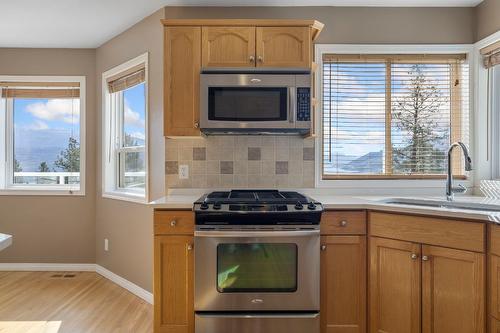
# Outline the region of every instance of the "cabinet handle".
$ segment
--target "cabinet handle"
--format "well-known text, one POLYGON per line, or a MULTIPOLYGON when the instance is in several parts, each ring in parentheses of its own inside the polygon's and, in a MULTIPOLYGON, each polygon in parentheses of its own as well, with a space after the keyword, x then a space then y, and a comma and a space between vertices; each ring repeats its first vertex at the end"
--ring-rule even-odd
POLYGON ((249 58, 249 60, 251 63, 255 62, 255 58, 252 54, 249 58))
POLYGON ((177 223, 175 220, 172 220, 170 223, 171 227, 175 227, 177 223))
POLYGON ((327 247, 325 246, 327 245, 321 245, 321 251, 325 251, 327 247))
POLYGON ((262 63, 264 62, 263 56, 258 56, 258 61, 262 63))
POLYGON ((192 244, 188 244, 187 246, 187 250, 190 251, 193 249, 193 245, 192 244))
POLYGON ((342 227, 346 227, 348 223, 346 220, 342 220, 340 223, 341 228, 342 227))
POLYGON ((414 260, 418 259, 418 255, 414 253, 411 254, 411 259, 414 260))
POLYGON ((194 126, 195 128, 199 128, 199 123, 197 120, 195 123, 194 121, 194 126))
POLYGON ((428 256, 424 255, 423 257, 422 255, 422 261, 428 261, 430 258, 428 256))

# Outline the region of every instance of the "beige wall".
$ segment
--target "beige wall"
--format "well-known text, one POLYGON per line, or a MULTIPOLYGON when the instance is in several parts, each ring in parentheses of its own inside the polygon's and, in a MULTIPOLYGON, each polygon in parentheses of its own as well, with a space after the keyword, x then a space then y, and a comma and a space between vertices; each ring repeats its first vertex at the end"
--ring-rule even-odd
POLYGON ((0 253, 0 262, 95 263, 95 141, 96 123, 95 100, 95 50, 83 49, 7 49, 0 49, 0 75, 77 75, 86 77, 86 125, 87 129, 86 138, 86 196, 63 196, 59 197, 47 196, 0 196, 0 231, 14 236, 13 245, 0 253))
POLYGON ((474 25, 475 13, 474 8, 403 8, 359 7, 230 7, 165 7, 165 18, 303 18, 317 19, 326 25, 318 40, 318 43, 423 43, 474 43, 474 25))
MULTIPOLYGON (((152 292, 152 258, 153 244, 152 211, 148 206, 109 199, 102 199, 101 194, 101 145, 98 145, 97 154, 98 167, 97 174, 96 223, 96 260, 98 264, 152 292), (104 237, 109 239, 109 253, 103 250, 104 237)), ((164 161, 163 116, 163 67, 162 63, 163 59, 162 43, 163 29, 160 21, 163 17, 163 10, 159 10, 121 34, 99 47, 96 52, 96 73, 98 79, 96 84, 97 104, 99 113, 101 113, 101 78, 103 72, 146 52, 149 52, 149 80, 148 84, 149 94, 149 108, 148 112, 149 136, 150 189, 151 199, 161 197, 164 193, 164 161)), ((98 142, 101 142, 101 115, 98 119, 98 142)))
POLYGON ((484 0, 480 5, 476 7, 476 18, 477 22, 476 41, 478 41, 500 30, 500 0, 484 0))

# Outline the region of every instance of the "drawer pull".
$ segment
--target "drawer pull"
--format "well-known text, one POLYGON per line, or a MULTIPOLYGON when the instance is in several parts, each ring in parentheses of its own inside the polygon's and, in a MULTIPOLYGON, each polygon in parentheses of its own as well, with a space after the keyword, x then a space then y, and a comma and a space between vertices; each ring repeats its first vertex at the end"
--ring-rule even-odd
POLYGON ((173 219, 170 223, 171 228, 172 227, 175 227, 177 224, 178 223, 174 220, 173 219))
POLYGON ((422 261, 429 261, 430 258, 428 256, 424 255, 423 257, 422 255, 422 261))
POLYGON ((411 259, 414 260, 418 259, 418 255, 414 253, 411 254, 411 259))
POLYGON ((255 62, 255 58, 252 54, 249 58, 249 59, 251 63, 255 62))
POLYGON ((342 227, 346 227, 348 223, 346 220, 342 220, 340 223, 341 228, 342 227))
POLYGON ((325 251, 326 249, 326 245, 321 245, 321 251, 325 251))
POLYGON ((187 250, 190 251, 193 249, 193 245, 192 244, 188 244, 187 246, 187 250))

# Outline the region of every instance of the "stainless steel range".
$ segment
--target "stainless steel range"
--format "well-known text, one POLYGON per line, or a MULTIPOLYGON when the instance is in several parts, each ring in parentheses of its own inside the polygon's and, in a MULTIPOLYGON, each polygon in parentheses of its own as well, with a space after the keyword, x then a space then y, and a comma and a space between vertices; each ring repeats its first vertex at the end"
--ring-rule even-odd
POLYGON ((195 332, 200 333, 312 333, 319 332, 320 285, 320 237, 319 224, 323 208, 321 204, 297 192, 282 192, 275 190, 235 190, 228 192, 213 192, 200 198, 194 205, 196 221, 195 242, 195 332))

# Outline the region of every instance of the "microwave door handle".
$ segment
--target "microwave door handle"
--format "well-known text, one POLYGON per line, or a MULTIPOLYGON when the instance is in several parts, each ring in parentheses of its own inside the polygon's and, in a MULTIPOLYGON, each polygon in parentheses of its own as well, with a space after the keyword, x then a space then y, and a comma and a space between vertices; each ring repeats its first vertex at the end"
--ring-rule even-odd
POLYGON ((288 109, 288 118, 290 123, 294 123, 295 121, 295 114, 296 100, 295 87, 289 87, 288 109))

